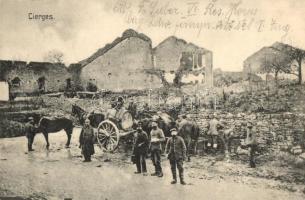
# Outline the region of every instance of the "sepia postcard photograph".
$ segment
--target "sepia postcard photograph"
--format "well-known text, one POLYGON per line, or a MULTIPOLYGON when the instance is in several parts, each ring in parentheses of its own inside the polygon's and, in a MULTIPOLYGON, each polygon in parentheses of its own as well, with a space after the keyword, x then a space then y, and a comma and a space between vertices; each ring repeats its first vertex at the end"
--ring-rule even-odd
POLYGON ((209 200, 305 200, 305 0, 96 0, 0 0, 0 200, 209 200))

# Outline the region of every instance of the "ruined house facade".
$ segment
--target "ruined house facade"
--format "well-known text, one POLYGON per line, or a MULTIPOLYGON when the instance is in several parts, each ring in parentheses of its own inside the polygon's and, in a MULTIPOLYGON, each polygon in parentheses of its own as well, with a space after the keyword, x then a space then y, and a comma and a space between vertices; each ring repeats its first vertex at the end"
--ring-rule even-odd
POLYGON ((177 70, 182 70, 183 74, 181 82, 184 83, 191 83, 203 85, 208 87, 212 87, 213 85, 212 71, 213 67, 213 56, 212 52, 204 48, 199 47, 191 43, 187 43, 187 42, 181 39, 172 36, 166 39, 153 49, 153 55, 154 67, 161 70, 165 73, 165 77, 167 81, 172 83, 175 77, 177 70))
POLYGON ((66 67, 62 64, 55 64, 44 62, 32 62, 28 63, 23 61, 10 61, 2 60, 0 63, 1 75, 0 79, 3 81, 6 81, 10 83, 10 92, 21 92, 28 93, 40 91, 49 92, 63 91, 65 89, 66 85, 68 79, 71 79, 71 76, 66 67))
POLYGON ((83 86, 90 82, 94 83, 99 89, 121 90, 130 89, 140 89, 157 88, 161 86, 161 82, 157 76, 145 72, 153 68, 152 57, 152 51, 151 40, 146 36, 138 33, 132 30, 128 30, 123 33, 122 37, 118 38, 110 44, 101 49, 86 60, 79 62, 83 65, 79 77, 83 86))
POLYGON ((141 89, 158 88, 162 86, 162 82, 158 73, 151 73, 155 70, 164 72, 165 77, 169 83, 172 83, 176 72, 182 68, 187 69, 188 73, 184 73, 182 80, 183 83, 197 83, 212 87, 212 52, 180 39, 173 37, 168 38, 153 49, 150 38, 145 35, 130 29, 125 31, 122 35, 111 43, 100 49, 90 57, 78 63, 81 67, 73 71, 78 71, 80 83, 84 86, 90 82, 95 84, 100 89, 120 90, 129 89, 141 89))

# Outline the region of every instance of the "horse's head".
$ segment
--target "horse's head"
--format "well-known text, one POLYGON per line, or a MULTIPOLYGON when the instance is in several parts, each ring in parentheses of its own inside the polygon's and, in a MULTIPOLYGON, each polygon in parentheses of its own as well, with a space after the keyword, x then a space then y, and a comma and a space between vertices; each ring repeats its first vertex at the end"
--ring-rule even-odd
POLYGON ((75 116, 76 114, 76 104, 72 104, 72 116, 75 116))

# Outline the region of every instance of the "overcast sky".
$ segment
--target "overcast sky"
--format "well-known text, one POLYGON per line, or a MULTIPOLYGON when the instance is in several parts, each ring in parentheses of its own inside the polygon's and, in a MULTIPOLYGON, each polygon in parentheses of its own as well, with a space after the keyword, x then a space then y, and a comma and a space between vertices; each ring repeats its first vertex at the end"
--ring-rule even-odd
POLYGON ((141 12, 139 5, 142 0, 56 0, 0 0, 0 60, 8 60, 43 61, 44 56, 49 50, 57 49, 64 53, 64 60, 66 64, 77 62, 88 57, 97 50, 121 35, 124 30, 131 28, 148 36, 152 39, 153 47, 166 38, 172 35, 213 51, 214 55, 214 68, 220 68, 224 70, 237 71, 242 69, 243 60, 254 52, 277 41, 284 42, 305 49, 305 0, 299 0, 196 0, 176 1, 158 0, 145 0, 141 12), (218 22, 227 20, 230 12, 230 18, 233 22, 234 30, 228 30, 218 22), (39 15, 52 15, 53 19, 47 19, 43 21, 39 19, 29 19, 29 13, 39 15), (208 23, 210 27, 204 27, 200 30, 192 25, 208 23), (238 26, 238 22, 246 22, 244 29, 238 26), (194 3, 199 2, 194 7, 190 2, 194 3), (259 26, 262 20, 264 25, 259 26), (163 24, 170 23, 167 27, 163 24))

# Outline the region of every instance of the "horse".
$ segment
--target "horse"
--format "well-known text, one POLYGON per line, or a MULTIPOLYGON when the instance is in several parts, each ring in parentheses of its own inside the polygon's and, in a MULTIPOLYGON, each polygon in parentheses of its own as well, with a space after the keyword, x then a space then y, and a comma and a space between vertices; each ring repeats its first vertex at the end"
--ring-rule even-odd
POLYGON ((179 129, 178 134, 180 136, 183 138, 186 145, 187 153, 186 151, 188 161, 190 162, 191 148, 193 143, 193 154, 196 154, 197 150, 197 146, 200 133, 200 129, 198 124, 195 122, 187 121, 189 122, 185 124, 179 129))
MULTIPOLYGON (((152 129, 152 127, 151 125, 153 121, 157 122, 159 128, 162 129, 163 132, 165 137, 167 138, 171 136, 170 131, 172 128, 176 128, 176 126, 175 122, 171 116, 166 113, 155 113, 157 114, 150 115, 146 115, 146 117, 144 118, 140 118, 139 121, 140 122, 142 123, 142 128, 148 135, 150 139, 150 133, 152 129)), ((142 116, 141 114, 140 116, 142 116)))
POLYGON ((75 114, 78 118, 81 125, 83 125, 85 121, 85 120, 87 117, 90 121, 90 125, 95 128, 97 128, 100 123, 105 120, 105 115, 101 113, 87 113, 85 110, 78 106, 74 104, 73 106, 72 104, 72 115, 75 116, 75 114))
POLYGON ((67 149, 69 147, 72 134, 73 130, 73 123, 70 119, 63 117, 50 118, 46 117, 42 117, 39 122, 38 127, 38 131, 43 133, 44 136, 47 144, 46 147, 48 150, 50 145, 48 139, 48 133, 50 133, 57 132, 61 130, 65 130, 67 137, 67 142, 65 146, 66 146, 67 149))

